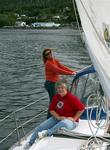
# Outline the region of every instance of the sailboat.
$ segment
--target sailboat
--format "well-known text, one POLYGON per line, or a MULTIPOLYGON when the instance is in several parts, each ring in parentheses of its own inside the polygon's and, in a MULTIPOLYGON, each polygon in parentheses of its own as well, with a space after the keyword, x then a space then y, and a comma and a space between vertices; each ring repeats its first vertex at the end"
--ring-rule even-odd
MULTIPOLYGON (((85 112, 82 115, 80 119, 78 127, 73 130, 69 130, 64 128, 59 130, 58 131, 58 132, 51 136, 45 137, 42 139, 37 139, 33 145, 28 149, 31 150, 81 150, 107 150, 109 143, 110 139, 109 130, 109 115, 107 114, 108 110, 108 104, 105 100, 105 99, 102 87, 100 84, 99 80, 97 77, 97 73, 92 64, 83 69, 78 72, 74 77, 71 85, 69 90, 79 97, 86 106, 85 112)), ((30 132, 30 133, 26 135, 22 138, 21 139, 19 138, 17 143, 12 146, 9 150, 23 150, 27 142, 28 142, 33 131, 30 132)), ((16 135, 19 135, 21 131, 24 133, 24 126, 35 118, 36 116, 32 118, 27 122, 21 125, 19 124, 15 130, 18 134, 16 135)))
MULTIPOLYGON (((80 30, 80 26, 77 19, 79 31, 84 40, 85 46, 87 49, 93 65, 88 66, 85 68, 77 72, 77 73, 74 77, 72 82, 70 86, 70 91, 79 97, 86 106, 85 112, 82 115, 80 119, 79 126, 75 129, 73 131, 65 129, 62 129, 52 136, 44 138, 40 140, 36 140, 36 142, 31 146, 29 150, 87 150, 108 150, 110 141, 110 134, 109 119, 110 113, 109 109, 110 103, 110 52, 109 45, 110 35, 109 37, 110 31, 110 15, 109 11, 110 7, 110 0, 73 0, 74 8, 78 7, 77 8, 80 18, 82 27, 80 30)), ((20 120, 17 119, 19 123, 17 127, 17 121, 16 122, 16 129, 12 132, 5 138, 0 142, 4 142, 9 136, 15 132, 17 132, 18 142, 13 145, 9 150, 23 150, 24 146, 29 139, 33 131, 29 132, 29 134, 25 135, 24 128, 25 124, 33 120, 31 119, 25 123, 21 124, 20 120), (20 138, 21 130, 23 134, 23 138, 20 138)), ((3 121, 9 117, 8 115, 3 121)), ((23 109, 25 109, 29 106, 27 106, 23 109)), ((33 117, 34 119, 37 117, 33 117)), ((76 14, 77 16, 77 11, 76 14)))

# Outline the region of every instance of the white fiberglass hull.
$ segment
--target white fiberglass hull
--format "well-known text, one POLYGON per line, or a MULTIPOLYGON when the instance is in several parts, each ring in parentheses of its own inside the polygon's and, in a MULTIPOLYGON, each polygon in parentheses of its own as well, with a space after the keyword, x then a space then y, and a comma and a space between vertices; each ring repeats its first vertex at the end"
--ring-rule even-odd
POLYGON ((41 140, 36 144, 35 144, 29 149, 32 150, 37 150, 35 149, 40 150, 78 150, 79 146, 80 145, 84 143, 84 141, 82 140, 73 139, 65 138, 52 137, 48 137, 46 138, 45 138, 41 140))
MULTIPOLYGON (((86 120, 80 120, 79 126, 77 128, 70 132, 70 130, 63 129, 59 131, 59 135, 58 133, 56 138, 56 136, 46 137, 40 140, 36 140, 36 142, 31 146, 29 150, 86 150, 84 149, 80 149, 84 146, 83 145, 86 147, 91 140, 92 138, 89 137, 93 137, 93 134, 97 136, 97 137, 106 136, 108 136, 105 134, 106 130, 107 129, 98 129, 94 127, 91 127, 91 130, 90 129, 88 125, 88 121, 86 120), (92 130, 92 133, 91 131, 92 130)), ((10 150, 23 150, 24 146, 29 140, 31 135, 30 135, 25 139, 21 139, 20 143, 16 143, 10 150)), ((94 150, 106 150, 106 146, 103 146, 104 143, 102 142, 101 141, 100 145, 96 145, 94 150)), ((94 120, 92 121, 95 126, 95 122, 94 120)))
MULTIPOLYGON (((48 137, 41 139, 43 140, 37 141, 31 146, 29 150, 84 150, 86 149, 86 145, 88 141, 86 140, 78 139, 70 138, 56 137, 50 136, 52 137, 48 137), (85 149, 80 149, 83 148, 85 149)), ((14 146, 16 147, 12 149, 14 150, 23 150, 24 144, 25 146, 26 141, 23 141, 21 146, 14 146)), ((104 145, 100 145, 100 147, 99 147, 95 146, 97 147, 93 150, 106 150, 106 145, 102 144, 104 145)))

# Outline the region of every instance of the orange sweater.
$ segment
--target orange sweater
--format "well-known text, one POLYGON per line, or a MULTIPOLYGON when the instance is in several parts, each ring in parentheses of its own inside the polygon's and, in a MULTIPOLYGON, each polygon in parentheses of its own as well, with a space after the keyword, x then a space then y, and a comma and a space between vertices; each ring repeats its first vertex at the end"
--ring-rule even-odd
POLYGON ((71 75, 75 73, 76 72, 63 65, 56 59, 50 59, 52 60, 47 60, 45 64, 45 72, 46 80, 50 81, 55 82, 59 80, 59 75, 71 75))

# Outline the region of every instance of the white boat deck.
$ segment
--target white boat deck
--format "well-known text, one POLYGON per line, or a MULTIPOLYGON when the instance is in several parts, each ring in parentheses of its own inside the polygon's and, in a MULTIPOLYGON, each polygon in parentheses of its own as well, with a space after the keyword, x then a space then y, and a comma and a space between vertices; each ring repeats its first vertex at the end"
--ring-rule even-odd
MULTIPOLYGON (((78 150, 78 147, 84 143, 85 142, 84 140, 80 140, 69 138, 62 138, 56 137, 50 136, 52 137, 47 137, 39 141, 37 141, 31 146, 29 150, 78 150)), ((22 142, 22 145, 21 146, 17 146, 12 150, 23 150, 24 145, 23 147, 23 145, 27 142, 22 142)))
MULTIPOLYGON (((100 129, 102 128, 97 128, 96 124, 96 120, 92 120, 93 127, 91 124, 90 128, 87 120, 80 120, 79 123, 78 127, 73 130, 73 133, 76 133, 86 135, 92 136, 93 134, 99 136, 104 136, 106 131, 106 129, 104 128, 100 129)), ((105 120, 103 120, 102 123, 103 124, 105 120)))
MULTIPOLYGON (((53 136, 44 138, 41 140, 36 140, 36 142, 31 146, 29 150, 78 150, 79 147, 86 142, 88 141, 83 139, 75 139, 75 138, 71 136, 72 135, 77 135, 77 138, 78 138, 78 134, 79 136, 81 135, 85 137, 88 136, 93 136, 93 135, 89 127, 88 122, 87 120, 80 120, 78 127, 71 132, 67 132, 70 130, 66 130, 66 134, 64 129, 59 132, 59 135, 61 131, 62 134, 70 135, 71 138, 67 137, 55 137, 53 136)), ((27 141, 29 141, 29 139, 31 135, 29 136, 28 136, 26 140, 22 140, 20 146, 18 146, 18 143, 11 148, 10 150, 23 150, 23 148, 27 141)), ((94 134, 97 133, 96 135, 99 136, 103 136, 105 135, 105 131, 107 130, 103 129, 100 129, 96 130, 98 129, 93 127, 91 129, 93 130, 94 134)), ((93 122, 94 126, 95 124, 95 119, 93 122)), ((98 150, 100 149, 95 149, 98 150)))

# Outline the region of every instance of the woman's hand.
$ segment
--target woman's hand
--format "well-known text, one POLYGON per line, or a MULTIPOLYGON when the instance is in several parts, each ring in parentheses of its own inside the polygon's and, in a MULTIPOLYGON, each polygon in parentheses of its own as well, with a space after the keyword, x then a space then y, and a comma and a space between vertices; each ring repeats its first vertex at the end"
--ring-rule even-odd
POLYGON ((75 121, 73 117, 68 117, 66 118, 74 122, 75 121))
POLYGON ((72 71, 72 75, 74 75, 74 76, 78 73, 74 71, 73 73, 72 71))
POLYGON ((60 115, 58 120, 62 120, 67 118, 68 117, 61 116, 60 115))
POLYGON ((58 115, 58 113, 53 110, 49 112, 51 113, 51 115, 57 119, 60 120, 64 120, 62 119, 68 118, 63 116, 58 115))

